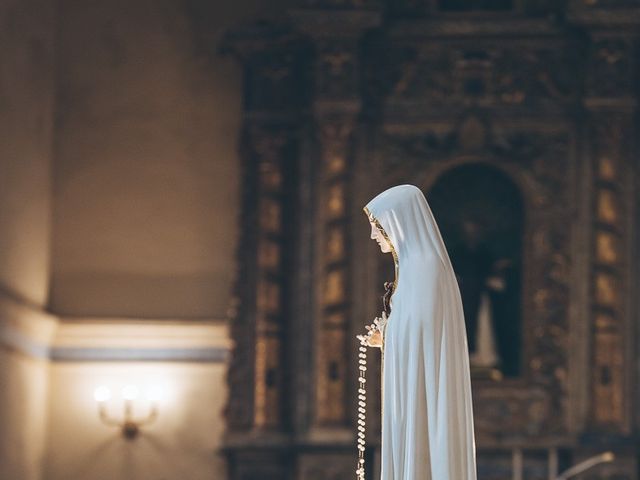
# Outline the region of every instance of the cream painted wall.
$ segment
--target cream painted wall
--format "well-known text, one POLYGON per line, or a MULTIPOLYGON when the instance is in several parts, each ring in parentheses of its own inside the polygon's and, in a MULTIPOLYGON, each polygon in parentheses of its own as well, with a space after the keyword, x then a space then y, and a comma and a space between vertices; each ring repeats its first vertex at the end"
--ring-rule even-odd
POLYGON ((40 480, 43 466, 44 438, 46 422, 46 403, 48 383, 48 366, 46 361, 35 359, 17 352, 0 347, 0 423, 2 430, 0 437, 0 478, 10 480, 40 480))
POLYGON ((218 56, 215 45, 225 29, 246 21, 265 8, 276 12, 283 0, 268 3, 252 0, 233 2, 211 2, 203 0, 135 0, 99 1, 61 0, 60 5, 60 31, 58 45, 58 115, 56 128, 55 215, 52 310, 67 316, 79 315, 172 318, 224 318, 234 272, 237 231, 239 167, 236 150, 241 108, 241 72, 234 59, 218 56), (206 29, 205 35, 212 40, 210 56, 201 51, 195 26, 206 29))
POLYGON ((52 341, 56 326, 56 320, 32 305, 28 305, 4 292, 0 292, 0 426, 0 480, 40 480, 43 468, 49 379, 49 365, 46 345, 52 341))
MULTIPOLYGON (((55 137, 53 270, 50 308, 63 319, 54 349, 93 354, 110 349, 135 357, 135 349, 173 343, 180 335, 171 333, 158 340, 156 333, 166 326, 160 319, 224 319, 235 269, 239 168, 236 147, 241 117, 241 72, 235 60, 214 53, 223 31, 266 11, 278 11, 285 2, 184 0, 124 0, 91 2, 60 0, 57 52, 57 111, 55 137), (146 322, 147 331, 133 332, 113 317, 146 322), (200 33, 211 42, 208 56, 202 48, 200 33), (111 336, 92 329, 91 325, 111 328, 111 336)), ((44 480, 174 480, 226 479, 219 447, 224 425, 222 409, 226 399, 225 362, 90 362, 85 359, 73 362, 56 360, 51 364, 48 431, 44 480), (129 381, 144 383, 148 378, 161 378, 170 394, 157 422, 132 443, 123 439, 117 431, 100 424, 92 395, 96 384, 105 383, 117 387, 129 381)), ((199 350, 202 338, 227 339, 225 329, 218 334, 188 336, 179 348, 199 350)))
POLYGON ((52 0, 5 0, 0 3, 0 260, 0 288, 6 293, 35 305, 43 305, 47 299, 49 283, 50 200, 51 152, 52 148, 53 58, 54 18, 52 0))
POLYGON ((4 338, 11 338, 18 344, 22 338, 19 331, 36 323, 41 314, 40 310, 47 300, 49 285, 50 188, 52 133, 54 12, 52 0, 5 0, 0 3, 0 338, 0 463, 0 479, 23 480, 39 480, 42 466, 48 377, 46 361, 26 355, 4 338))
MULTIPOLYGON (((203 364, 181 363, 54 363, 51 368, 49 450, 43 480, 214 480, 226 478, 223 458, 217 450, 224 425, 221 415, 226 396, 224 385, 225 365, 218 363, 203 364), (93 396, 94 387, 104 384, 117 391, 128 382, 140 385, 144 389, 145 384, 158 384, 163 386, 167 396, 161 401, 158 421, 144 429, 136 440, 127 440, 120 435, 118 429, 101 424, 93 396)), ((112 405, 114 414, 120 411, 115 397, 112 405)), ((145 406, 141 401, 140 410, 143 414, 145 406)))
MULTIPOLYGON (((156 352, 155 332, 167 326, 163 319, 224 319, 235 266, 236 219, 238 212, 238 158, 235 150, 240 122, 241 72, 233 59, 205 55, 197 40, 196 27, 212 41, 213 52, 223 30, 267 12, 278 12, 295 0, 211 2, 209 0, 0 0, 0 480, 82 479, 224 479, 223 464, 218 453, 220 435, 224 427, 221 411, 226 395, 225 362, 196 359, 189 362, 126 363, 122 361, 89 362, 86 357, 70 362, 54 358, 57 352, 136 356, 136 348, 148 347, 161 356, 165 348, 172 349, 173 333, 159 343, 167 343, 156 352), (116 432, 99 424, 91 393, 97 381, 116 384, 132 378, 164 377, 171 394, 157 422, 134 443, 125 443, 116 432), (103 336, 74 329, 61 346, 52 341, 55 332, 76 321, 111 326, 119 332, 107 344, 103 336), (123 317, 144 322, 147 331, 134 333, 115 323, 123 317), (63 316, 60 326, 47 308, 63 316), (121 345, 121 338, 130 338, 133 344, 121 345)), ((177 348, 200 352, 203 335, 187 335, 177 348)), ((212 334, 217 340, 225 341, 226 330, 212 334)))

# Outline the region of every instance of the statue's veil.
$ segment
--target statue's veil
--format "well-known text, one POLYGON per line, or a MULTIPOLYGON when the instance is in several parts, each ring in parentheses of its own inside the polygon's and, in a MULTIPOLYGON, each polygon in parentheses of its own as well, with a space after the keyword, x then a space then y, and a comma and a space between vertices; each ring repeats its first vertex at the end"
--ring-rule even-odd
POLYGON ((468 352, 462 304, 458 285, 443 241, 433 215, 421 190, 413 185, 402 185, 388 189, 377 196, 364 208, 370 220, 376 224, 390 244, 396 265, 396 285, 392 298, 392 310, 383 334, 383 381, 382 480, 476 480, 475 448, 468 352))

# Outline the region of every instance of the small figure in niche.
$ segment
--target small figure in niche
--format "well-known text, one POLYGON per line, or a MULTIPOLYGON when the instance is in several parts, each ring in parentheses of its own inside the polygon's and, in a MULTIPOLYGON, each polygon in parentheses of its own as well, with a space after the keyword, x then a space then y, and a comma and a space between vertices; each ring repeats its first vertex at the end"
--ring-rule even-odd
POLYGON ((515 341, 518 329, 512 302, 516 280, 512 260, 505 258, 496 258, 483 242, 481 233, 482 227, 475 221, 468 219, 462 222, 462 242, 452 249, 451 258, 462 295, 471 366, 478 371, 488 370, 493 378, 516 375, 518 371, 518 353, 515 341))

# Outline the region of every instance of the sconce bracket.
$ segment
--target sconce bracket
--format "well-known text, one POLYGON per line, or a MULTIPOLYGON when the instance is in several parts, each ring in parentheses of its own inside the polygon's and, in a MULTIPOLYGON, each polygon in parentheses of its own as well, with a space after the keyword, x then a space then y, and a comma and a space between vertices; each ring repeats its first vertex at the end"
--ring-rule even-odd
POLYGON ((135 422, 131 421, 123 422, 122 428, 122 432, 125 438, 129 440, 133 440, 138 436, 139 430, 139 426, 135 422))

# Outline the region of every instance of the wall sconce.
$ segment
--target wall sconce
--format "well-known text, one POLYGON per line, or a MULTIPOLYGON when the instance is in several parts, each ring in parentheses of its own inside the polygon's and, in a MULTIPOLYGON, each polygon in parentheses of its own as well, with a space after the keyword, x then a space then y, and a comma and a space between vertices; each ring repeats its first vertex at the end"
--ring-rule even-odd
POLYGON ((94 398, 98 404, 99 416, 102 422, 106 425, 120 428, 122 433, 125 438, 130 439, 136 438, 141 427, 148 425, 154 422, 158 415, 158 404, 161 394, 159 390, 150 390, 147 394, 147 399, 149 403, 148 413, 145 416, 139 417, 134 416, 134 402, 139 398, 139 388, 133 385, 128 385, 122 388, 121 395, 124 403, 123 412, 121 418, 112 417, 109 413, 107 405, 112 396, 111 391, 108 387, 104 386, 97 387, 94 392, 94 398))

